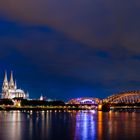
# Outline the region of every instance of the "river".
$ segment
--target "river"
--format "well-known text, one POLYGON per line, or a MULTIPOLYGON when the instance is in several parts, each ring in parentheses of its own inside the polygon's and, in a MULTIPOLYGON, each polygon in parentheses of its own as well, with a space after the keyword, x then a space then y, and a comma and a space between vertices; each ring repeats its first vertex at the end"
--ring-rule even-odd
POLYGON ((127 112, 106 112, 96 111, 92 110, 94 111, 77 111, 79 112, 74 111, 70 112, 50 111, 31 112, 11 111, 1 111, 0 114, 0 140, 134 140, 139 138, 140 136, 140 113, 132 112, 131 113, 127 112))

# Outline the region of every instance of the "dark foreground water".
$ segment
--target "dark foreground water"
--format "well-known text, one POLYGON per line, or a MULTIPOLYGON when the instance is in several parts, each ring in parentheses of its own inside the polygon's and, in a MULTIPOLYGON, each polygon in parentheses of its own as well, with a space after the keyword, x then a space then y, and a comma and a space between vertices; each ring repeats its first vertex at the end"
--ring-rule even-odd
POLYGON ((6 112, 8 111, 1 111, 0 114, 0 140, 132 140, 139 139, 140 137, 140 113, 117 112, 105 112, 107 113, 99 112, 92 111, 90 112, 43 112, 45 111, 39 112, 28 112, 12 111, 6 112))

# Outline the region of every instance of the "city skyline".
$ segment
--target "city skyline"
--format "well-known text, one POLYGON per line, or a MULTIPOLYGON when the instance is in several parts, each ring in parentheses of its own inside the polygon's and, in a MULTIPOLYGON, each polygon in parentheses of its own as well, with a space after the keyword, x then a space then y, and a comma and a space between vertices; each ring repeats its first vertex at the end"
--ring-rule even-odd
POLYGON ((140 57, 140 0, 125 0, 121 1, 117 0, 0 0, 0 97, 0 140, 93 140, 137 140, 140 136, 140 57))
MULTIPOLYGON (((22 94, 24 93, 25 94, 24 91, 20 88, 21 89, 17 89, 17 84, 16 78, 13 76, 13 71, 10 71, 9 78, 8 77, 7 71, 5 69, 3 80, 2 89, 2 93, 3 95, 3 90, 5 90, 5 85, 6 87, 6 91, 8 87, 9 90, 15 90, 15 94, 16 92, 16 90, 19 91, 18 93, 19 95, 21 91, 21 95, 22 94)), ((101 96, 103 97, 101 97, 95 96, 97 95, 93 96, 88 96, 90 97, 86 96, 85 97, 83 96, 75 97, 75 99, 78 98, 76 99, 85 98, 89 99, 87 98, 93 98, 91 97, 95 98, 98 97, 99 100, 99 97, 102 101, 103 98, 104 100, 108 98, 107 97, 110 98, 112 96, 116 96, 120 94, 121 95, 125 94, 129 93, 127 94, 132 94, 132 96, 135 92, 136 94, 140 92, 140 90, 126 90, 122 91, 117 92, 119 93, 115 92, 117 93, 112 93, 106 97, 101 96)), ((45 96, 41 94, 40 93, 40 98, 38 97, 33 96, 33 99, 37 99, 44 98, 48 100, 49 98, 50 100, 50 98, 45 96)), ((15 98, 9 95, 9 97, 0 96, 2 97, 0 98, 10 99, 15 98)), ((26 98, 24 99, 29 98, 29 93, 27 92, 26 91, 27 97, 25 97, 26 98)), ((73 101, 74 97, 73 100, 72 97, 70 98, 65 99, 65 101, 68 101, 68 99, 71 100, 72 98, 73 101)), ((53 99, 59 100, 59 98, 57 99, 53 97, 51 98, 53 99)), ((24 94, 23 97, 24 98, 25 95, 24 94)), ((8 95, 10 93, 9 91, 8 95)), ((19 96, 18 98, 20 98, 19 96)), ((30 99, 32 99, 31 97, 30 99)))
POLYGON ((139 26, 140 20, 138 16, 140 13, 139 0, 125 2, 125 1, 120 2, 116 1, 94 1, 90 0, 87 2, 83 0, 78 0, 76 1, 72 0, 69 2, 63 0, 52 2, 51 0, 45 1, 41 0, 35 2, 31 0, 31 3, 26 0, 22 2, 17 0, 12 1, 8 0, 7 2, 1 1, 0 4, 0 78, 1 85, 3 80, 3 74, 6 69, 8 71, 13 70, 18 83, 22 87, 30 93, 31 98, 40 97, 41 94, 46 97, 60 99, 66 99, 89 96, 87 97, 106 97, 114 93, 115 93, 127 90, 140 90, 140 77, 139 73, 140 69, 140 56, 139 37, 140 33, 139 26))

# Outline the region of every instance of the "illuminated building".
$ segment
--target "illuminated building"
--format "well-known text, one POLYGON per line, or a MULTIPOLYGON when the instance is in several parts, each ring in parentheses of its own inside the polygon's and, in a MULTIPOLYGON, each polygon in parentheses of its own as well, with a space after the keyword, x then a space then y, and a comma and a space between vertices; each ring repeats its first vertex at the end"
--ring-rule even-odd
POLYGON ((14 82, 13 77, 13 73, 11 72, 10 80, 8 83, 7 74, 5 71, 4 82, 3 80, 2 91, 2 98, 5 99, 21 98, 25 99, 28 98, 29 95, 25 93, 22 89, 18 89, 17 86, 16 82, 14 82))
POLYGON ((39 100, 43 101, 41 100, 44 100, 44 96, 43 98, 42 93, 39 99, 39 100))

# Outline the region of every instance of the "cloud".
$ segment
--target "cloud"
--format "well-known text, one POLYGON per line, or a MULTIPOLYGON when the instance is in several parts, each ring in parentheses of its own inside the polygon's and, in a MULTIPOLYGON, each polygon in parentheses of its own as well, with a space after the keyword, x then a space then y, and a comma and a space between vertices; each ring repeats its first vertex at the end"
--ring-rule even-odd
MULTIPOLYGON (((109 86, 112 81, 116 81, 125 82, 139 79, 138 73, 140 69, 139 64, 139 60, 133 58, 137 57, 125 48, 117 44, 109 48, 92 48, 86 45, 84 45, 74 40, 68 38, 63 34, 49 27, 45 26, 34 26, 18 24, 18 25, 12 23, 10 29, 14 29, 10 31, 12 32, 7 32, 7 35, 3 36, 2 43, 3 41, 4 46, 13 46, 13 48, 19 51, 29 59, 31 63, 37 66, 44 74, 47 72, 52 75, 59 75, 59 77, 71 77, 78 81, 83 81, 83 83, 87 83, 91 85, 98 83, 109 86), (10 41, 12 37, 12 42, 10 41)), ((5 31, 2 32, 6 33, 5 31)))
POLYGON ((140 10, 140 4, 139 0, 135 0, 133 1, 129 0, 125 1, 107 0, 106 1, 102 0, 98 1, 98 0, 92 1, 94 0, 74 0, 68 1, 62 0, 56 1, 58 0, 46 0, 48 1, 40 0, 41 1, 35 0, 8 0, 6 1, 2 0, 0 3, 0 7, 1 13, 10 17, 15 20, 21 21, 27 23, 36 24, 47 25, 55 29, 60 32, 62 32, 67 35, 67 37, 74 39, 82 43, 95 48, 100 47, 110 47, 117 42, 121 46, 132 52, 140 54, 139 43, 140 45, 139 38, 140 33, 139 26, 140 22, 139 18, 140 10))
POLYGON ((21 81, 27 79, 31 85, 31 80, 35 81, 33 88, 38 88, 37 92, 42 85, 45 90, 49 85, 51 94, 55 94, 56 91, 72 94, 73 91, 81 91, 82 88, 87 91, 91 89, 91 94, 94 89, 105 93, 123 89, 138 89, 140 66, 139 56, 140 58, 139 37, 140 33, 139 26, 140 22, 139 18, 140 10, 140 2, 136 0, 132 1, 128 0, 119 2, 119 1, 102 0, 98 1, 88 0, 76 0, 66 1, 62 0, 58 1, 54 0, 55 1, 50 0, 46 1, 28 0, 20 1, 22 0, 8 0, 6 1, 2 0, 0 3, 1 18, 0 19, 0 59, 3 70, 6 64, 17 69, 20 67, 18 74, 22 77, 21 81), (25 75, 21 75, 22 71, 25 71, 25 75), (37 75, 37 82, 34 75, 37 75))

